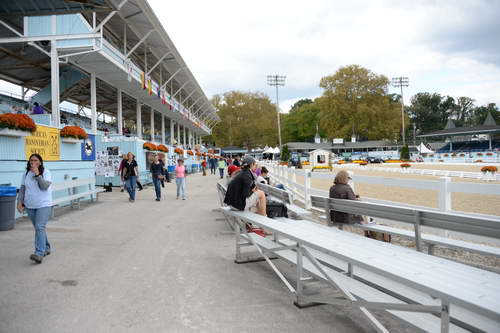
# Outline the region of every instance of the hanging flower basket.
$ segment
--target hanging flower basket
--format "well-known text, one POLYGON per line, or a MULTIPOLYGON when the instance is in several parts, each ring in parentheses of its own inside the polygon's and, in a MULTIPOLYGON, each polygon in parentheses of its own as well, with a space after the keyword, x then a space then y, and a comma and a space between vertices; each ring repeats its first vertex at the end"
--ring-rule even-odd
POLYGON ((494 173, 498 171, 498 168, 495 166, 484 166, 481 168, 481 172, 485 173, 486 172, 490 172, 494 173))
POLYGON ((465 157, 465 154, 462 153, 458 155, 461 157, 465 157))
POLYGON ((19 137, 27 136, 36 131, 36 125, 32 119, 28 115, 22 114, 7 113, 0 115, 0 135, 6 136, 19 137))
POLYGON ((200 157, 198 156, 202 156, 202 153, 198 151, 196 151, 195 155, 196 153, 196 156, 200 157))
POLYGON ((454 153, 450 155, 453 157, 456 157, 457 155, 458 154, 454 153))
POLYGON ((75 144, 80 142, 88 137, 87 133, 81 128, 77 126, 65 126, 60 132, 61 140, 62 142, 67 143, 75 144))
POLYGON ((154 144, 150 142, 146 142, 143 144, 143 148, 144 150, 153 151, 157 151, 158 149, 158 147, 154 144))
POLYGON ((162 152, 167 153, 169 151, 168 147, 162 144, 161 144, 157 146, 157 150, 162 152))
POLYGON ((479 159, 477 160, 475 160, 474 163, 483 163, 483 160, 479 159))
POLYGON ((483 156, 483 154, 482 153, 478 153, 475 155, 479 156, 483 156))
POLYGON ((411 166, 411 164, 407 163, 403 163, 399 165, 401 166, 399 167, 406 169, 406 168, 410 168, 411 166))
POLYGON ((485 154, 487 155, 485 156, 493 156, 493 153, 489 152, 485 154))
POLYGON ((188 150, 187 153, 188 155, 193 156, 194 154, 195 153, 191 150, 188 150))
POLYGON ((179 155, 183 155, 184 154, 184 150, 182 148, 178 147, 174 149, 174 152, 179 155))
POLYGON ((449 157, 449 154, 445 153, 447 154, 442 155, 445 157, 449 157))

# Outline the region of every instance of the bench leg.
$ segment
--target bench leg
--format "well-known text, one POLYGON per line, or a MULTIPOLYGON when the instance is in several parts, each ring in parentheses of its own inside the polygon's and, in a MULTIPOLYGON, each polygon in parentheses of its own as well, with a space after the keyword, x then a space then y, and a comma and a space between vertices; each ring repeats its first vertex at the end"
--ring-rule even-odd
POLYGON ((450 320, 449 307, 449 303, 445 301, 442 301, 441 320, 441 333, 447 333, 449 332, 450 320))
POLYGON ((428 254, 430 255, 434 255, 435 245, 433 244, 429 244, 428 247, 428 254))

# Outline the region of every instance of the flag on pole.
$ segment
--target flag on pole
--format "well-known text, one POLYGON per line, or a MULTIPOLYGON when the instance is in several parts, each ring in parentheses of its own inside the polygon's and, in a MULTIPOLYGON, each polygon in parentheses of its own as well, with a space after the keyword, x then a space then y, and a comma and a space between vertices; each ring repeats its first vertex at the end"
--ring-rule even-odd
POLYGON ((148 74, 147 85, 148 93, 151 97, 153 93, 152 90, 152 82, 150 77, 149 76, 148 74))
POLYGON ((141 83, 142 89, 146 89, 146 76, 144 72, 141 72, 141 83))

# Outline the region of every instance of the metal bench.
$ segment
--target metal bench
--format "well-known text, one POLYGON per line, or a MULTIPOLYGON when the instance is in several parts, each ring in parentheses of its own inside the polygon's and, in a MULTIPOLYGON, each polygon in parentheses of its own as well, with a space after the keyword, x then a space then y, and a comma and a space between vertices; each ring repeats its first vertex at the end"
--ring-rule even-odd
POLYGON ((295 296, 297 305, 306 305, 312 303, 343 305, 357 307, 379 332, 388 332, 383 326, 367 309, 385 310, 397 317, 425 331, 433 332, 500 331, 500 275, 441 258, 431 256, 391 244, 380 242, 347 232, 326 227, 313 222, 282 218, 272 219, 248 212, 225 210, 224 213, 232 216, 237 223, 236 234, 236 261, 241 263, 241 247, 253 245, 295 296), (306 273, 317 279, 326 283, 343 294, 342 298, 321 294, 307 297, 303 292, 304 284, 311 279, 306 277, 306 273), (269 258, 270 253, 288 262, 297 266, 294 286, 269 258), (245 223, 251 223, 274 233, 274 240, 247 232, 244 227, 245 223))
POLYGON ((305 209, 294 204, 292 197, 289 192, 266 184, 261 183, 257 183, 256 186, 261 190, 268 195, 273 197, 283 202, 289 211, 291 212, 296 216, 300 218, 308 219, 312 216, 311 212, 305 209))
POLYGON ((396 234, 414 239, 417 251, 422 251, 424 243, 428 243, 431 255, 435 245, 447 246, 495 256, 499 255, 500 249, 485 245, 471 243, 422 233, 421 228, 426 226, 432 228, 459 232, 491 238, 500 239, 500 218, 494 216, 453 212, 446 212, 415 206, 411 207, 353 200, 335 199, 316 196, 311 196, 311 206, 324 209, 328 224, 332 223, 329 212, 332 210, 352 214, 362 215, 405 223, 413 227, 413 238, 409 232, 405 232, 400 229, 371 224, 353 224, 353 226, 365 229, 396 234))
POLYGON ((90 197, 91 202, 93 202, 95 197, 97 202, 99 197, 99 193, 106 191, 103 189, 93 189, 92 186, 95 185, 95 178, 86 178, 84 179, 80 179, 70 180, 62 182, 54 183, 51 186, 53 192, 67 190, 66 195, 52 200, 53 204, 52 217, 56 216, 55 215, 55 208, 61 204, 69 202, 71 207, 73 208, 75 204, 80 208, 80 200, 86 197, 90 197), (88 186, 88 190, 81 192, 75 193, 74 188, 81 186, 88 186))

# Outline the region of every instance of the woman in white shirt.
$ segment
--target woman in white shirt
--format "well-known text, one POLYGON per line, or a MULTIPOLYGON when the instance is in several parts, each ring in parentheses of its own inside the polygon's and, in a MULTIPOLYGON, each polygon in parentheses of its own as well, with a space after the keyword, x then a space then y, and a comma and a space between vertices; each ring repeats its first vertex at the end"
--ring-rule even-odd
POLYGON ((52 208, 52 194, 51 185, 52 181, 50 171, 44 168, 42 157, 38 154, 32 154, 28 161, 25 174, 23 176, 21 186, 19 193, 17 208, 21 214, 26 211, 35 229, 35 252, 29 258, 39 264, 43 261, 43 257, 50 254, 51 248, 47 238, 45 228, 51 214, 52 208))

